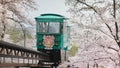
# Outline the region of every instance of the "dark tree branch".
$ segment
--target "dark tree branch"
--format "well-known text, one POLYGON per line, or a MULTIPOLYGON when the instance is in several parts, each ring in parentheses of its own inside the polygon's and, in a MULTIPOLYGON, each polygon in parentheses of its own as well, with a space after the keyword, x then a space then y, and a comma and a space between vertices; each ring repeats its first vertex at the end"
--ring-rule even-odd
POLYGON ((116 40, 119 40, 118 33, 118 26, 117 22, 115 22, 116 32, 116 40))
MULTIPOLYGON (((118 34, 118 25, 116 21, 115 23, 115 27, 116 31, 115 38, 117 45, 118 43, 118 45, 120 49, 120 42, 118 34)), ((113 16, 116 20, 116 0, 113 0, 113 16)))
POLYGON ((97 13, 98 13, 96 9, 93 7, 84 2, 80 0, 77 0, 77 1, 76 6, 77 4, 77 3, 81 3, 87 6, 93 10, 97 13))
MULTIPOLYGON (((118 25, 116 21, 115 24, 116 34, 114 35, 110 26, 106 23, 105 24, 109 30, 111 34, 114 38, 114 39, 120 48, 120 43, 118 33, 118 25)), ((77 0, 76 5, 75 3, 75 7, 78 3, 81 3, 92 9, 99 15, 100 15, 94 7, 89 5, 89 4, 86 3, 80 0, 77 0)), ((113 17, 116 18, 116 2, 117 1, 113 0, 113 17)))
POLYGON ((113 0, 113 15, 115 19, 116 17, 116 2, 117 1, 113 0))
MULTIPOLYGON (((101 45, 100 45, 104 50, 107 54, 112 54, 108 52, 105 50, 105 47, 106 46, 101 45)), ((111 47, 106 47, 106 48, 111 49, 117 52, 120 51, 116 49, 111 47)))
POLYGON ((90 64, 89 66, 89 62, 87 65, 87 68, 89 68, 90 64))
POLYGON ((111 47, 106 47, 109 49, 111 49, 117 52, 120 51, 116 49, 111 47))
POLYGON ((109 30, 111 34, 114 38, 115 39, 116 39, 114 34, 113 34, 112 30, 108 24, 106 22, 105 24, 109 30))

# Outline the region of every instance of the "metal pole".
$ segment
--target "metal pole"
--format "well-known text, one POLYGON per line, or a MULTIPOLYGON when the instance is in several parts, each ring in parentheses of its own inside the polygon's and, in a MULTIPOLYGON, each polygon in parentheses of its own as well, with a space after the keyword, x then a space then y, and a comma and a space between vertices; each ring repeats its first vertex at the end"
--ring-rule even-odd
POLYGON ((26 47, 26 32, 24 27, 23 31, 24 37, 24 47, 26 47))

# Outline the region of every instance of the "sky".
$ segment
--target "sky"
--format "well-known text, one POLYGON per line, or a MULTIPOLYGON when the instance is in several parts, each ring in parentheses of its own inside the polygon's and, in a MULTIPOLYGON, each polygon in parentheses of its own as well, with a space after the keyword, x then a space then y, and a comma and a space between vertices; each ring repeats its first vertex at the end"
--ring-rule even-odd
POLYGON ((40 14, 49 13, 53 13, 62 15, 66 17, 69 17, 70 16, 68 12, 65 12, 69 9, 65 6, 65 0, 36 0, 34 1, 38 4, 37 9, 39 10, 35 11, 34 11, 30 14, 32 14, 32 17, 36 17, 40 15, 40 14))

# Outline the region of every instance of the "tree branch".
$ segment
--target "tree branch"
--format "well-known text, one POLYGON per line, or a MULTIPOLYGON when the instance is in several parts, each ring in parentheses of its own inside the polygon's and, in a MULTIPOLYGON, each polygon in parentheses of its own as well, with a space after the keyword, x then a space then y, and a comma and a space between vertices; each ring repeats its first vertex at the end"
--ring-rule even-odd
POLYGON ((79 2, 87 6, 93 10, 97 13, 98 13, 96 9, 93 7, 84 2, 80 0, 77 0, 76 6, 78 2, 79 2))

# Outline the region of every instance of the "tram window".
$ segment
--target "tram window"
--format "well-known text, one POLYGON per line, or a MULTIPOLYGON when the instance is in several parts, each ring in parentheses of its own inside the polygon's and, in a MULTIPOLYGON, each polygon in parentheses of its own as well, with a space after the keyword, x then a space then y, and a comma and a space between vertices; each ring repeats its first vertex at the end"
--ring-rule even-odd
POLYGON ((60 31, 60 23, 54 22, 46 22, 42 23, 39 23, 39 32, 44 33, 59 33, 60 31))
POLYGON ((48 31, 48 22, 44 22, 46 23, 39 23, 39 32, 40 32, 44 33, 48 31))
POLYGON ((49 33, 59 33, 60 31, 60 23, 52 22, 53 23, 49 23, 49 33))

